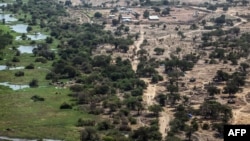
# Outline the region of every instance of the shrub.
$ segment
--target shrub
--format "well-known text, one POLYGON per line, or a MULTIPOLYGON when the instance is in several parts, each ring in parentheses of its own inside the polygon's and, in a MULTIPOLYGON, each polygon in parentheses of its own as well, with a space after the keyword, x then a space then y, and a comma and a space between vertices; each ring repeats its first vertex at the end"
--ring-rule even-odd
POLYGON ((131 131, 131 128, 127 125, 121 125, 119 128, 120 131, 131 131))
POLYGON ((39 57, 35 59, 35 62, 47 63, 47 59, 43 57, 39 57))
POLYGON ((33 65, 32 63, 28 65, 24 68, 27 69, 34 69, 34 64, 33 65))
POLYGON ((81 118, 79 119, 78 120, 77 126, 94 126, 95 124, 95 120, 82 120, 81 118))
POLYGON ((137 123, 137 120, 135 118, 131 117, 129 117, 129 120, 132 125, 137 123))
POLYGON ((24 72, 23 71, 19 71, 15 73, 16 78, 17 77, 24 76, 24 72))
POLYGON ((98 130, 105 130, 112 129, 113 128, 112 124, 108 121, 103 121, 99 123, 98 124, 97 126, 98 130))
POLYGON ((204 123, 202 127, 203 130, 209 130, 209 128, 210 128, 208 123, 204 123))
POLYGON ((33 79, 29 84, 30 87, 38 87, 38 80, 37 79, 33 79))
POLYGON ((35 95, 30 98, 35 102, 38 101, 44 101, 45 99, 39 96, 35 95))
POLYGON ((12 62, 20 62, 20 59, 16 57, 13 57, 12 62))
POLYGON ((62 104, 61 103, 60 109, 72 109, 72 106, 65 102, 62 104))

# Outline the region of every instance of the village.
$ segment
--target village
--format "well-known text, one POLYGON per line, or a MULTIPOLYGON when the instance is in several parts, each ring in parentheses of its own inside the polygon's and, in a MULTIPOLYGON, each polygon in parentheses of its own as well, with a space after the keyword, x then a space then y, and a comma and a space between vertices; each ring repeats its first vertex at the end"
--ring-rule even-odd
MULTIPOLYGON (((139 38, 135 41, 134 45, 130 46, 126 53, 116 50, 110 45, 103 45, 96 50, 94 54, 99 54, 112 55, 113 58, 120 56, 125 59, 129 59, 132 63, 133 70, 136 72, 137 66, 139 64, 138 53, 144 51, 149 59, 155 59, 158 61, 163 61, 167 58, 170 58, 173 54, 181 58, 188 54, 197 54, 200 58, 191 71, 187 71, 184 77, 180 77, 180 82, 183 86, 180 90, 181 96, 186 96, 190 99, 190 103, 194 109, 198 109, 206 98, 208 98, 207 89, 212 82, 218 70, 222 70, 229 73, 238 69, 228 64, 217 63, 209 65, 206 64, 209 59, 208 55, 214 47, 202 50, 200 49, 202 41, 201 37, 203 33, 207 33, 211 31, 216 31, 212 27, 217 25, 214 21, 224 15, 229 22, 223 25, 222 30, 228 30, 234 28, 240 28, 242 33, 249 32, 248 19, 249 19, 250 9, 240 4, 240 1, 237 2, 235 7, 224 7, 223 5, 228 5, 226 1, 201 1, 197 0, 179 1, 177 2, 171 1, 166 5, 158 3, 163 1, 156 1, 157 6, 145 5, 140 5, 138 1, 124 1, 110 2, 106 1, 101 3, 95 0, 90 1, 84 3, 92 4, 93 8, 87 8, 84 12, 87 16, 89 22, 103 24, 106 30, 110 30, 115 33, 118 31, 119 25, 127 27, 127 31, 117 36, 139 35, 139 38), (163 50, 160 55, 155 52, 155 48, 159 48, 163 50), (98 16, 94 13, 101 13, 101 16, 98 16), (214 4, 219 7, 213 9, 214 4)), ((233 110, 233 118, 232 123, 245 124, 250 122, 248 117, 249 113, 245 113, 243 109, 247 109, 248 102, 245 100, 249 95, 249 88, 245 88, 241 95, 233 99, 228 99, 221 95, 216 97, 220 103, 227 104, 232 104, 233 110)), ((147 106, 154 105, 157 95, 165 91, 167 83, 168 77, 164 77, 162 81, 156 84, 152 84, 150 78, 140 78, 148 84, 148 88, 144 91, 143 100, 147 106)), ((165 138, 167 135, 167 131, 170 131, 169 124, 170 120, 174 118, 173 107, 165 107, 163 111, 160 115, 159 124, 159 130, 165 138)), ((221 140, 213 137, 214 131, 209 131, 201 130, 193 135, 194 140, 200 141, 211 140, 221 140)), ((156 70, 164 76, 164 66, 160 66, 156 70)), ((147 124, 147 119, 137 118, 142 125, 147 124)), ((221 92, 225 83, 220 83, 218 86, 221 92)), ((73 19, 80 22, 78 17, 73 17, 73 19)), ((250 79, 247 78, 246 83, 248 84, 250 79)), ((150 1, 154 3, 155 1, 150 1)))

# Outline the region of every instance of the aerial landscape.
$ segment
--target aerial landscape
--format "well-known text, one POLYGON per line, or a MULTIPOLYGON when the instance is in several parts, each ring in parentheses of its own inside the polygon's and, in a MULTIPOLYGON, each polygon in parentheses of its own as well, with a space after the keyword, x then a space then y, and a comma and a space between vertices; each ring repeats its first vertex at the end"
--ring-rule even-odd
POLYGON ((224 125, 245 124, 250 124, 250 8, 249 0, 0 0, 0 123, 0 141, 223 141, 224 135, 224 125))

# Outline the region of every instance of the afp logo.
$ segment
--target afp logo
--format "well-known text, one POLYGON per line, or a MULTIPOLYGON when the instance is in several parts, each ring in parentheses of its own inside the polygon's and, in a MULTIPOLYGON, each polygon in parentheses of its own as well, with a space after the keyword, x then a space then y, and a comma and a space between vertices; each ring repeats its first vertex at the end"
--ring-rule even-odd
POLYGON ((250 139, 250 125, 224 125, 224 141, 230 141, 234 140, 243 141, 249 141, 250 139))

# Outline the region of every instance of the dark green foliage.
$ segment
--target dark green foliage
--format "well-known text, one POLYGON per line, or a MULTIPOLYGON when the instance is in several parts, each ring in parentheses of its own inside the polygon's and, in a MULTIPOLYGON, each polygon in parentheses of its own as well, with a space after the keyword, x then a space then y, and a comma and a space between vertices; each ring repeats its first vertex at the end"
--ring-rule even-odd
POLYGON ((35 59, 35 62, 47 63, 47 59, 43 57, 39 57, 35 59))
POLYGON ((133 133, 131 137, 134 140, 141 141, 145 141, 158 140, 158 141, 162 139, 161 135, 162 134, 157 131, 159 130, 154 130, 153 128, 147 127, 141 127, 137 129, 138 130, 133 131, 133 133))
POLYGON ((32 31, 32 27, 30 26, 27 27, 27 32, 28 32, 32 31))
POLYGON ((60 109, 72 109, 72 106, 69 104, 65 102, 60 105, 60 109))
POLYGON ((81 127, 82 126, 94 126, 95 124, 95 120, 83 120, 80 118, 79 120, 78 118, 77 126, 81 127))
POLYGON ((149 12, 148 10, 145 10, 143 14, 144 19, 145 18, 148 18, 150 13, 149 12))
POLYGON ((29 84, 30 87, 35 88, 33 87, 38 87, 38 80, 36 79, 32 79, 32 80, 29 84))
POLYGON ((159 105, 151 105, 153 106, 149 106, 148 110, 152 112, 153 112, 156 117, 158 116, 159 112, 160 112, 164 109, 159 105))
POLYGON ((35 68, 34 63, 33 65, 32 63, 28 65, 24 68, 27 69, 34 69, 35 68))
POLYGON ((12 62, 20 62, 20 59, 15 56, 12 58, 12 62))
POLYGON ((15 73, 16 78, 17 77, 24 76, 24 72, 23 71, 19 71, 15 73))
POLYGON ((113 127, 113 125, 108 121, 103 121, 97 124, 98 131, 99 130, 106 130, 114 128, 113 127))
POLYGON ((95 18, 101 18, 102 17, 102 13, 98 12, 97 11, 94 15, 95 18))
POLYGON ((13 38, 13 36, 8 33, 6 33, 2 30, 0 30, 0 44, 1 42, 0 46, 0 50, 5 48, 7 45, 12 44, 13 38))
POLYGON ((82 130, 80 136, 80 141, 101 141, 99 135, 98 135, 96 130, 92 128, 86 128, 82 130))
POLYGON ((30 98, 35 102, 40 101, 44 101, 45 99, 39 96, 35 95, 30 98))
POLYGON ((223 105, 215 101, 205 101, 201 106, 200 108, 201 114, 205 119, 220 120, 224 122, 228 122, 229 120, 232 116, 232 109, 229 107, 225 105, 223 105))
POLYGON ((203 130, 209 130, 210 127, 208 123, 204 123, 202 127, 203 130))

